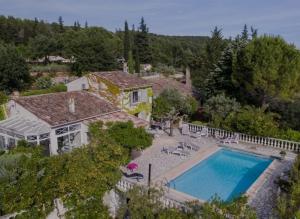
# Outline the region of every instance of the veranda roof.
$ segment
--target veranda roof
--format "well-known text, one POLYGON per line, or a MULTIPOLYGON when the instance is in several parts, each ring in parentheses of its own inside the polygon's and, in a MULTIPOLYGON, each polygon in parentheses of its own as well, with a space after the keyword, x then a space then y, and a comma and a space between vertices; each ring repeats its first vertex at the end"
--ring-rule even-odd
POLYGON ((4 133, 10 135, 20 135, 24 136, 33 135, 38 135, 48 133, 50 132, 50 127, 49 127, 43 123, 37 120, 30 120, 26 118, 19 116, 14 116, 2 121, 0 121, 0 133, 4 133))

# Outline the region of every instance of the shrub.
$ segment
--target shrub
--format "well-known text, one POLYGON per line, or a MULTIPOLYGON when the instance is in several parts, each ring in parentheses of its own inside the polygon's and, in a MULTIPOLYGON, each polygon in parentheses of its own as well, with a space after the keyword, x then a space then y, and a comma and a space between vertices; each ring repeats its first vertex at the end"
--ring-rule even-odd
POLYGON ((170 75, 175 74, 176 72, 175 68, 172 66, 168 66, 163 64, 159 64, 154 68, 154 72, 155 71, 159 73, 163 73, 162 74, 167 76, 170 75))
POLYGON ((8 101, 8 97, 4 92, 0 91, 0 105, 4 104, 8 101))
POLYGON ((51 73, 60 72, 69 72, 71 71, 70 66, 64 64, 60 64, 50 63, 52 64, 44 65, 33 65, 30 67, 30 71, 33 72, 47 72, 51 73))
POLYGON ((37 89, 48 89, 52 87, 53 86, 52 79, 50 77, 46 76, 44 77, 39 77, 36 81, 35 86, 36 84, 37 89))
POLYGON ((281 183, 281 186, 283 192, 281 194, 278 198, 277 203, 277 211, 279 218, 285 219, 286 218, 298 218, 299 213, 300 199, 300 155, 299 155, 294 163, 289 175, 289 180, 287 180, 285 184, 281 183), (286 186, 282 188, 282 185, 286 186))
POLYGON ((62 84, 58 84, 56 85, 55 85, 48 89, 32 90, 31 90, 24 92, 21 93, 22 96, 25 96, 38 95, 51 93, 62 92, 66 92, 67 90, 67 89, 66 85, 62 84))
POLYGON ((1 104, 0 106, 0 121, 5 119, 6 118, 5 115, 4 109, 5 110, 3 106, 1 104))
POLYGON ((279 138, 295 141, 300 141, 300 132, 295 130, 289 129, 285 130, 283 130, 279 132, 278 137, 279 138))
POLYGON ((276 118, 276 114, 268 112, 265 112, 265 108, 258 108, 246 106, 239 113, 233 114, 229 114, 226 118, 222 123, 222 128, 227 129, 234 131, 245 133, 252 135, 265 136, 273 137, 277 136, 279 130, 278 128, 278 124, 275 119, 276 118))
POLYGON ((151 135, 146 132, 144 128, 138 127, 140 128, 135 128, 132 122, 128 121, 129 122, 118 122, 107 125, 109 126, 107 130, 112 139, 113 139, 119 144, 126 148, 131 149, 143 149, 151 145, 152 143, 152 139, 151 135))
POLYGON ((212 97, 205 102, 204 106, 204 110, 205 114, 209 117, 210 121, 210 124, 215 127, 220 127, 224 119, 230 114, 234 114, 240 111, 241 107, 239 103, 233 98, 233 99, 226 97, 224 93, 212 97))

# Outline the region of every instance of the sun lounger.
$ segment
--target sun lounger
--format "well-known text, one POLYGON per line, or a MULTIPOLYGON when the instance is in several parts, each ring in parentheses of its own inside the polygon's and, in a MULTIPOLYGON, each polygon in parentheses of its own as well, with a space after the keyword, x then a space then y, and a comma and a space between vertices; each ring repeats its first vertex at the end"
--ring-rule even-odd
POLYGON ((162 152, 164 152, 168 154, 172 154, 176 149, 177 151, 177 148, 173 147, 163 147, 162 152))
POLYGON ((208 128, 207 127, 203 127, 201 131, 200 132, 200 136, 207 137, 208 137, 209 132, 208 134, 208 128))
POLYGON ((186 148, 190 149, 191 150, 198 151, 200 148, 198 145, 190 140, 189 140, 185 142, 186 148))
POLYGON ((182 156, 190 156, 190 153, 187 151, 178 149, 174 151, 173 150, 172 154, 182 156))
POLYGON ((229 143, 234 143, 238 144, 239 142, 239 135, 237 134, 233 134, 235 135, 221 140, 219 141, 222 143, 226 143, 231 144, 229 143))
POLYGON ((133 173, 129 174, 125 172, 123 172, 123 175, 127 178, 136 179, 138 182, 139 180, 144 178, 144 175, 140 173, 133 173))
POLYGON ((191 137, 196 138, 200 138, 201 136, 201 132, 191 132, 190 135, 191 137))

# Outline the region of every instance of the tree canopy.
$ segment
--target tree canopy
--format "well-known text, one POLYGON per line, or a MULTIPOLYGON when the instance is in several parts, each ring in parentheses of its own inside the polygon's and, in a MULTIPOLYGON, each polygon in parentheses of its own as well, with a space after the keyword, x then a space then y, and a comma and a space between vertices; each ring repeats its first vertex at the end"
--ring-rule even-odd
POLYGON ((53 209, 53 200, 56 198, 61 198, 66 208, 68 208, 67 217, 74 218, 109 218, 107 208, 101 203, 105 192, 113 188, 121 176, 119 166, 124 165, 128 160, 128 153, 126 148, 121 146, 114 141, 112 139, 102 127, 102 123, 98 122, 91 124, 89 131, 91 138, 91 143, 87 146, 75 149, 71 152, 59 156, 43 157, 39 147, 27 147, 25 148, 20 146, 6 154, 0 156, 0 211, 2 215, 17 212, 24 210, 21 217, 28 218, 45 218, 53 209))
POLYGON ((293 45, 286 43, 281 37, 265 36, 258 37, 249 42, 246 47, 237 53, 236 58, 236 64, 234 67, 232 76, 234 84, 245 91, 247 95, 256 99, 261 106, 274 98, 287 99, 294 97, 296 93, 300 91, 300 52, 293 45))
POLYGON ((192 97, 188 96, 184 96, 175 89, 166 89, 154 100, 153 107, 153 118, 163 120, 171 122, 170 123, 170 135, 172 135, 173 127, 173 123, 181 116, 186 115, 191 116, 197 109, 198 104, 196 100, 192 97))
POLYGON ((26 88, 30 85, 31 81, 31 76, 30 78, 29 70, 27 64, 22 56, 15 47, 15 46, 8 44, 1 44, 1 41, 0 44, 0 90, 4 91, 9 92, 16 90, 22 90, 26 88))

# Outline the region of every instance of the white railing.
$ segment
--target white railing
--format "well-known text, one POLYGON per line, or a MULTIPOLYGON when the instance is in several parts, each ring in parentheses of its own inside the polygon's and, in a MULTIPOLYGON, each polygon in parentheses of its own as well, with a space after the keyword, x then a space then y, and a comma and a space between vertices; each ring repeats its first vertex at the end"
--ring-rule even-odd
MULTIPOLYGON (((164 207, 169 208, 179 208, 185 211, 187 209, 184 203, 178 201, 164 195, 161 199, 162 204, 163 202, 164 207)), ((124 192, 129 190, 133 188, 135 184, 132 182, 131 182, 121 179, 117 184, 118 189, 119 189, 124 192)))
POLYGON ((208 127, 207 126, 190 124, 191 123, 184 123, 188 125, 189 129, 189 131, 194 132, 200 132, 203 128, 207 128, 208 129, 208 133, 210 136, 231 137, 237 134, 239 135, 239 141, 247 143, 258 144, 258 145, 269 146, 277 149, 291 151, 296 152, 300 152, 300 142, 285 140, 268 137, 255 136, 241 133, 237 133, 234 132, 221 129, 208 127))

